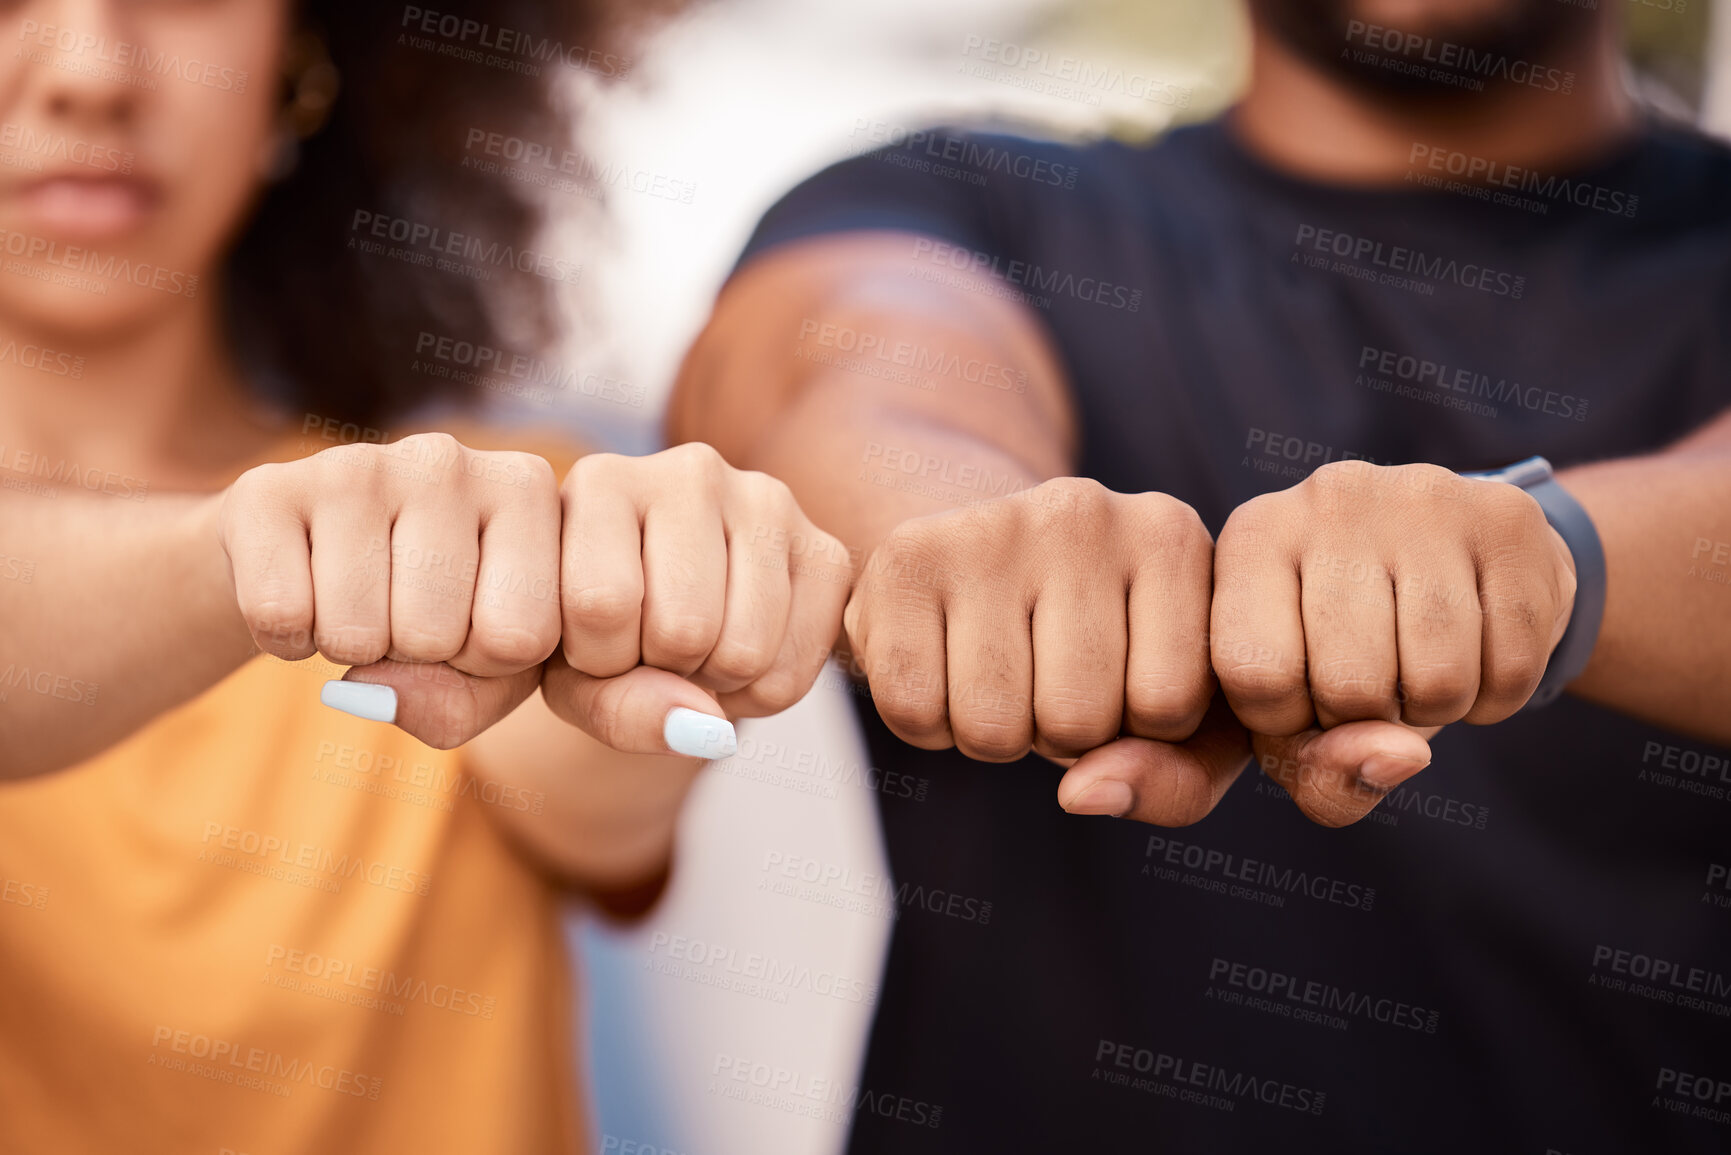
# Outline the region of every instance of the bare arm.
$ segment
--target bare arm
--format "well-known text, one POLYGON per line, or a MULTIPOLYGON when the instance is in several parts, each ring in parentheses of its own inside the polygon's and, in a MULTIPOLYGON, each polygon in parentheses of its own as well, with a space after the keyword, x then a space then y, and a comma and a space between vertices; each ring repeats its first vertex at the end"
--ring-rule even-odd
POLYGON ((1600 636, 1590 664, 1569 689, 1580 697, 1667 727, 1721 743, 1731 743, 1731 412, 1727 412, 1683 441, 1659 453, 1567 470, 1558 479, 1592 515, 1604 548, 1608 574, 1606 606, 1600 636))
POLYGON ((191 699, 238 667, 255 649, 237 605, 228 562, 218 535, 220 497, 153 496, 146 503, 120 502, 67 491, 49 499, 0 491, 0 537, 21 576, 0 584, 0 779, 21 777, 72 765, 119 741, 161 713, 191 699))
POLYGON ((1061 366, 1038 322, 1027 308, 994 295, 1000 284, 984 274, 955 272, 968 289, 929 285, 909 277, 914 236, 877 232, 788 244, 755 260, 728 285, 681 371, 669 415, 669 441, 707 440, 741 468, 760 469, 786 480, 812 519, 864 554, 902 520, 991 499, 1073 471, 1077 421, 1061 366))

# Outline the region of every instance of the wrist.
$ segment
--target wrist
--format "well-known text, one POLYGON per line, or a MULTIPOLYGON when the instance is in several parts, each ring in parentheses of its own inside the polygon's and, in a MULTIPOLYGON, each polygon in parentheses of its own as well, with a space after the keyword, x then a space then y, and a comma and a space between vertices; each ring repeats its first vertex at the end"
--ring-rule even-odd
POLYGON ((183 543, 181 555, 193 571, 188 574, 188 589, 196 592, 196 603, 207 611, 210 628, 223 653, 232 652, 243 659, 257 648, 238 603, 232 563, 223 529, 228 489, 198 499, 186 510, 177 536, 183 543))
POLYGON ((1551 528, 1561 537, 1574 569, 1575 594, 1568 624, 1551 654, 1545 673, 1525 708, 1539 708, 1553 701, 1585 670, 1596 644, 1603 618, 1606 595, 1606 563, 1602 545, 1594 521, 1576 498, 1557 481, 1549 461, 1535 456, 1501 470, 1462 476, 1517 485, 1536 500, 1551 528))

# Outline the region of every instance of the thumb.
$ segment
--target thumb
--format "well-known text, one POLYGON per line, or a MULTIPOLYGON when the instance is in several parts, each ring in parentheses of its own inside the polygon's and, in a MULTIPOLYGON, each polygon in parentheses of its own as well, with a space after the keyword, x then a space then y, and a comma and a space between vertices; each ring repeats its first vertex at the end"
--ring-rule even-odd
POLYGON ((737 748, 736 732, 713 697, 684 678, 665 670, 642 665, 610 678, 593 677, 571 667, 559 650, 547 661, 542 682, 543 697, 555 714, 608 746, 625 753, 676 754, 713 760, 731 756, 737 748))
POLYGON ((1160 826, 1184 826, 1199 821, 1213 809, 1250 759, 1248 737, 1222 696, 1218 693, 1194 736, 1179 744, 1133 737, 1118 738, 1077 758, 1058 785, 1059 805, 1072 814, 1110 814, 1160 826))
POLYGON ((349 669, 342 679, 326 682, 320 694, 323 704, 370 720, 390 722, 430 746, 443 750, 460 746, 508 715, 533 692, 542 674, 539 666, 503 677, 483 678, 461 673, 444 663, 415 663, 389 659, 349 669))
POLYGON ((1252 745, 1259 766, 1267 776, 1285 788, 1305 815, 1321 825, 1336 827, 1353 824, 1375 807, 1389 792, 1428 765, 1432 757, 1428 741, 1441 727, 1419 729, 1388 721, 1358 721, 1284 737, 1252 736, 1252 745))

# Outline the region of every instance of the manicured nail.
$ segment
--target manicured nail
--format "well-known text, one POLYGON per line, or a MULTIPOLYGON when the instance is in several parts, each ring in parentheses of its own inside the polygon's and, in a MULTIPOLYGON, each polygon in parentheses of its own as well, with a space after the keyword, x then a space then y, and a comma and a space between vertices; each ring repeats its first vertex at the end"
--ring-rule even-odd
POLYGON ((1100 779, 1086 786, 1063 806, 1068 813, 1079 815, 1105 815, 1120 817, 1127 813, 1134 804, 1133 792, 1128 784, 1118 780, 1100 779))
POLYGON ((387 723, 395 723, 398 701, 396 692, 391 686, 340 680, 325 681, 319 697, 324 705, 360 718, 387 723))
POLYGON ((1430 764, 1429 761, 1382 753, 1368 757, 1359 767, 1358 775, 1361 782, 1375 790, 1391 790, 1430 764))
POLYGON ((675 707, 668 712, 664 724, 664 740, 669 750, 678 754, 712 760, 730 757, 737 751, 737 740, 733 725, 728 720, 682 707, 675 707))

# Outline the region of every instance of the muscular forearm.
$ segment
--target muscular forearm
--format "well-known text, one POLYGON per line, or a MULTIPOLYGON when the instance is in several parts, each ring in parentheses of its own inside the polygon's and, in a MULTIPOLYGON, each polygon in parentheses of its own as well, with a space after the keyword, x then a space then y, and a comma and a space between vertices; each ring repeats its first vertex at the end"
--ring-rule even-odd
POLYGON ((0 581, 0 779, 21 777, 70 766, 107 748, 162 712, 192 698, 239 666, 254 649, 249 632, 237 608, 228 562, 218 536, 219 497, 152 497, 148 504, 120 506, 64 492, 50 503, 26 497, 0 496, 0 526, 7 554, 20 558, 30 580, 0 581))
POLYGON ((899 522, 1016 493, 1074 468, 1075 420, 1060 362, 1028 310, 994 296, 995 282, 982 274, 957 274, 976 291, 932 288, 905 276, 909 238, 894 233, 811 241, 762 258, 732 282, 683 367, 669 418, 671 440, 707 440, 737 465, 782 477, 812 519, 864 556, 899 522))
POLYGON ((1604 619, 1592 660, 1569 690, 1579 696, 1644 719, 1712 741, 1731 742, 1731 480, 1731 415, 1727 415, 1671 450, 1651 456, 1593 465, 1563 472, 1558 478, 1592 516, 1604 547, 1608 576, 1604 619))

